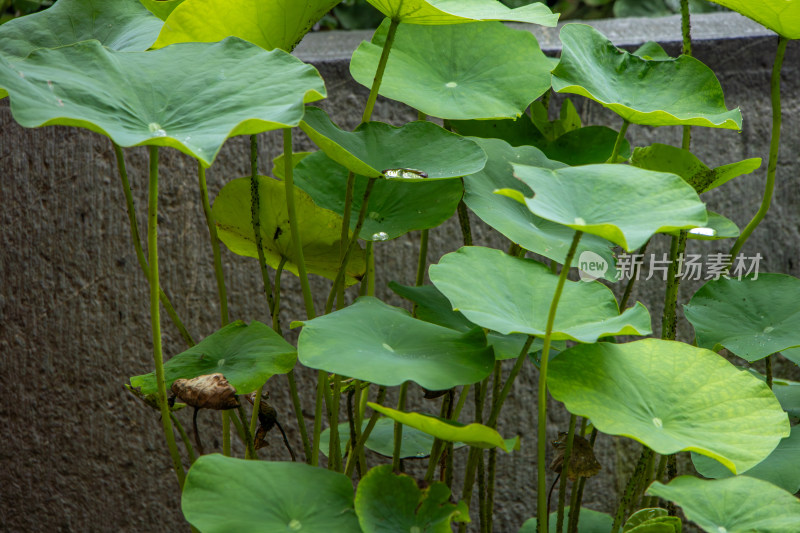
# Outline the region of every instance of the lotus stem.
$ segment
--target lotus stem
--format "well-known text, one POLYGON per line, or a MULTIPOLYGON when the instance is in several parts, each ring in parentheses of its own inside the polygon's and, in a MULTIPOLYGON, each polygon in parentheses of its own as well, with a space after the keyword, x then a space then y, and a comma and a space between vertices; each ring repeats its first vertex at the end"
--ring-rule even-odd
MULTIPOLYGON (((126 205, 131 236, 139 264, 149 283, 149 267, 142 248, 139 232, 134 202, 129 181, 123 152, 120 146, 112 142, 115 152, 118 170, 121 180, 126 201, 126 205)), ((188 347, 192 347, 195 344, 191 336, 174 309, 169 298, 163 289, 159 286, 159 300, 164 307, 171 320, 178 330, 188 347)))
POLYGON ((566 500, 566 492, 567 480, 569 476, 569 468, 574 439, 575 430, 577 418, 575 414, 571 414, 570 419, 566 445, 564 453, 559 484, 557 520, 556 531, 563 531, 564 521, 564 511, 566 500))
MULTIPOLYGON (((394 428, 393 465, 393 470, 396 472, 400 472, 401 452, 403 428, 403 424, 395 421, 394 428)), ((404 411, 406 406, 406 401, 408 385, 408 381, 404 381, 400 388, 397 409, 399 411, 404 411)))
POLYGON ((616 139, 615 144, 612 150, 612 153, 608 161, 610 163, 616 163, 618 157, 620 153, 623 142, 630 123, 627 119, 623 119, 623 123, 616 139))
POLYGON ((548 517, 545 455, 546 451, 546 415, 547 393, 547 376, 550 347, 554 322, 559 301, 579 242, 583 233, 577 230, 559 276, 555 292, 550 306, 546 328, 539 371, 538 398, 537 462, 537 521, 538 531, 544 533, 548 531, 548 517))
MULTIPOLYGON (((358 459, 354 459, 360 453, 369 437, 379 417, 379 413, 374 410, 366 427, 362 433, 353 451, 349 456, 345 468, 345 474, 347 477, 351 477, 358 459)), ((380 404, 384 401, 386 394, 386 387, 381 386, 378 391, 376 403, 380 404)))
POLYGON ((221 261, 220 249, 215 220, 212 213, 207 190, 205 168, 202 163, 198 161, 198 177, 203 209, 208 228, 213 255, 214 267, 220 305, 220 314, 221 324, 223 327, 229 323, 228 307, 227 302, 227 295, 221 261))
POLYGON ((399 23, 399 20, 392 19, 390 23, 374 79, 362 117, 362 123, 368 122, 371 118, 382 80, 399 23))
POLYGON ((783 62, 788 41, 786 37, 781 36, 779 40, 771 78, 772 129, 766 185, 761 205, 756 214, 741 233, 731 250, 730 254, 733 260, 737 257, 744 244, 755 229, 765 217, 770 207, 775 185, 778 158, 780 143, 782 117, 781 104, 781 93, 780 78, 783 62))
POLYGON ((250 188, 251 186, 251 224, 253 228, 257 254, 268 310, 275 323, 275 312, 276 306, 274 302, 272 284, 270 280, 263 248, 263 241, 261 233, 260 216, 260 195, 258 183, 258 146, 257 135, 250 135, 250 151, 251 173, 250 188))
POLYGON ((639 481, 645 472, 649 457, 653 452, 649 447, 643 446, 642 454, 628 482, 623 496, 620 501, 614 517, 614 521, 612 526, 611 533, 617 533, 621 527, 625 511, 632 500, 634 496, 635 488, 639 481))
POLYGON ((158 146, 150 146, 148 211, 148 245, 149 261, 150 309, 153 352, 157 390, 157 399, 161 416, 162 425, 167 444, 179 485, 183 489, 185 477, 184 469, 176 443, 170 416, 170 411, 167 401, 167 395, 163 365, 162 341, 160 323, 158 254, 157 230, 158 218, 158 146))

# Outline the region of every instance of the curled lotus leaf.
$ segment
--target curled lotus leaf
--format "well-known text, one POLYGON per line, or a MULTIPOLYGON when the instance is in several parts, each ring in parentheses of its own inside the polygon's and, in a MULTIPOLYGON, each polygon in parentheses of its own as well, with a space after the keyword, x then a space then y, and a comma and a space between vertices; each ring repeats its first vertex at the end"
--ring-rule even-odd
POLYGON ((235 389, 220 372, 187 379, 176 379, 172 384, 170 390, 175 396, 188 405, 199 409, 203 408, 217 410, 237 409, 240 405, 235 389))
POLYGON ((740 130, 742 123, 741 111, 727 109, 720 83, 711 69, 693 57, 683 55, 670 61, 662 58, 648 60, 617 48, 604 36, 592 27, 581 24, 566 24, 559 33, 563 46, 560 63, 553 71, 552 86, 558 92, 578 94, 596 101, 632 123, 652 126, 687 125, 723 128, 740 130))
POLYGON ((745 16, 754 20, 764 26, 789 39, 800 39, 800 0, 760 0, 756 2, 752 0, 709 0, 715 3, 732 10, 736 11, 745 16))

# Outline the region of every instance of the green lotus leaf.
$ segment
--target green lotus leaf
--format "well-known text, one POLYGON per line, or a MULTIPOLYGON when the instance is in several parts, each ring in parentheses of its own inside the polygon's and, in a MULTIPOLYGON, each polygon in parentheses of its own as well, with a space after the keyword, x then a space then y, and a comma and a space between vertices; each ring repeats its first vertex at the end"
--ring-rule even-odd
MULTIPOLYGON (((749 470, 743 473, 743 475, 767 481, 793 494, 800 491, 800 464, 797 460, 800 455, 800 426, 794 426, 789 437, 781 440, 777 447, 767 458, 749 470)), ((732 477, 733 475, 728 469, 713 459, 692 453, 692 461, 697 471, 705 477, 716 479, 732 477)))
MULTIPOLYGON (((537 261, 514 257, 494 249, 478 247, 463 247, 456 252, 445 255, 436 265, 430 265, 429 274, 432 282, 464 316, 475 323, 503 334, 516 333, 544 336, 549 309, 559 277, 537 261)), ((567 281, 563 289, 551 337, 556 340, 571 340, 591 343, 606 335, 646 335, 651 332, 649 312, 640 302, 620 315, 616 300, 611 290, 598 282, 577 282, 567 281)))
POLYGON ((773 392, 784 410, 793 418, 800 418, 800 382, 785 380, 773 379, 773 392))
MULTIPOLYGON (((800 310, 797 305, 800 294, 800 280, 789 275, 767 273, 741 279, 730 279, 722 278, 710 281, 700 289, 684 307, 685 316, 694 327, 698 346, 713 349, 718 345, 751 362, 756 361, 782 350, 800 345, 800 310)), ((735 261, 730 274, 737 276, 735 261)))
POLYGON ((677 175, 643 170, 625 165, 590 165, 553 170, 514 163, 514 174, 534 191, 535 197, 529 198, 513 191, 512 197, 524 202, 533 214, 583 232, 597 235, 621 246, 628 251, 638 249, 655 233, 705 226, 707 222, 706 208, 695 191, 677 175))
MULTIPOLYGON (((385 457, 392 457, 394 446, 394 428, 395 422, 391 419, 382 416, 377 421, 365 444, 366 448, 385 457)), ((434 439, 431 435, 411 427, 403 429, 400 454, 400 458, 418 458, 429 457, 434 439)), ((349 427, 349 422, 339 423, 340 444, 343 456, 346 451, 348 439, 350 438, 349 427)), ((330 430, 328 428, 321 433, 320 440, 320 450, 327 455, 329 447, 330 430)), ((366 428, 369 421, 363 420, 362 429, 366 428)), ((463 447, 464 443, 456 443, 456 448, 463 447)))
POLYGON ((502 140, 514 147, 525 146, 531 146, 540 147, 546 145, 548 142, 527 113, 523 113, 520 117, 513 119, 483 120, 448 120, 445 125, 461 135, 486 139, 497 139, 502 140))
POLYGON ((288 462, 252 461, 212 454, 202 456, 194 463, 188 473, 182 495, 181 508, 187 521, 204 533, 228 533, 234 531, 334 531, 344 533, 361 533, 355 511, 352 483, 342 474, 300 463, 288 462))
POLYGON ((475 383, 485 378, 493 370, 494 358, 491 347, 487 346, 484 332, 478 329, 464 334, 413 318, 404 310, 389 306, 372 297, 361 297, 351 306, 305 322, 298 341, 298 355, 303 365, 385 386, 394 386, 410 380, 430 390, 445 390, 455 386, 475 383))
POLYGON ((590 418, 598 430, 608 434, 629 436, 663 455, 684 451, 693 451, 714 458, 734 472, 744 472, 760 462, 773 451, 783 437, 789 436, 789 422, 775 397, 765 383, 739 370, 714 352, 673 341, 647 339, 624 344, 602 343, 576 346, 562 353, 551 362, 548 383, 552 397, 563 402, 570 413, 590 418))
MULTIPOLYGON (((688 239, 705 240, 717 240, 738 237, 740 233, 739 229, 733 221, 717 213, 707 211, 708 217, 707 223, 703 227, 693 228, 687 232, 688 239)), ((672 234, 677 235, 677 231, 672 234)))
MULTIPOLYGON (((618 135, 617 131, 604 126, 587 126, 565 132, 552 141, 548 141, 527 116, 527 114, 517 119, 448 121, 455 131, 462 135, 490 139, 500 139, 514 147, 533 146, 542 151, 547 158, 573 166, 604 163, 610 158, 618 135)), ((630 145, 627 140, 623 140, 619 157, 623 160, 628 160, 631 155, 630 145)))
POLYGON ((796 348, 781 350, 781 355, 798 365, 800 365, 800 347, 796 348))
MULTIPOLYGON (((425 172, 427 180, 459 177, 477 172, 485 166, 486 156, 474 142, 452 133, 435 124, 425 121, 412 122, 398 128, 381 122, 369 122, 361 125, 353 132, 344 131, 334 124, 323 110, 309 106, 300 125, 304 132, 333 160, 359 175, 370 177, 382 177, 387 169, 409 168, 425 172)), ((421 182, 422 178, 409 181, 421 182)), ((396 178, 408 182, 406 178, 396 178)))
POLYGON ((280 50, 268 52, 234 37, 218 43, 189 43, 149 52, 115 52, 94 41, 84 41, 67 47, 35 50, 25 61, 9 64, 7 69, 0 68, 0 85, 11 93, 10 107, 16 121, 25 127, 56 125, 79 126, 107 136, 120 146, 152 145, 173 147, 197 159, 205 166, 210 166, 225 140, 231 136, 257 133, 299 124, 306 102, 324 98, 325 92, 323 81, 315 69, 280 50), (187 67, 202 64, 202 69, 187 67), (254 80, 252 72, 260 73, 254 80))
POLYGON ((667 485, 656 482, 651 485, 647 493, 673 502, 682 508, 687 518, 709 533, 795 533, 800 530, 800 501, 791 494, 765 481, 745 476, 740 476, 719 480, 703 480, 689 476, 681 476, 674 479, 667 485))
POLYGON ((715 3, 738 12, 743 15, 754 20, 764 26, 789 39, 800 39, 800 0, 763 0, 756 2, 749 0, 710 0, 715 3))
MULTIPOLYGON (((581 507, 579 521, 577 525, 577 533, 607 533, 612 530, 613 520, 610 515, 589 509, 581 507)), ((522 526, 518 533, 537 533, 537 519, 534 517, 527 520, 522 526)), ((557 533, 557 513, 554 512, 549 515, 548 525, 549 533, 557 533)), ((564 512, 565 520, 561 533, 566 533, 570 506, 566 506, 564 512)))
POLYGON ((538 24, 544 26, 555 27, 558 20, 558 15, 552 13, 546 5, 536 3, 512 9, 496 0, 367 0, 371 4, 389 18, 406 24, 429 25, 441 25, 456 24, 474 21, 507 21, 538 24))
POLYGON ((657 508, 647 508, 634 512, 626 522, 622 529, 622 533, 682 533, 681 522, 678 517, 669 517, 667 509, 657 508))
MULTIPOLYGON (((283 181, 285 178, 285 154, 282 153, 273 159, 272 175, 279 180, 283 181)), ((314 151, 310 151, 306 152, 292 152, 292 167, 296 168, 301 161, 308 156, 317 153, 314 151)))
MULTIPOLYGON (((610 128, 602 126, 587 126, 567 132, 541 148, 548 158, 574 166, 605 163, 611 156, 618 136, 618 132, 610 128)), ((627 161, 631 156, 631 149, 628 141, 623 139, 619 154, 619 161, 627 161)))
POLYGON ((153 14, 163 21, 167 19, 174 9, 186 0, 140 0, 141 3, 153 14))
MULTIPOLYGON (((294 47, 319 19, 339 2, 335 0, 305 0, 301 2, 284 1, 234 0, 187 0, 174 9, 167 19, 153 48, 161 48, 174 43, 191 42, 214 42, 233 36, 250 42, 267 50, 279 48, 290 52, 294 47)), ((259 77, 265 75, 259 71, 259 77)))
MULTIPOLYGON (((397 294, 415 303, 416 307, 416 317, 421 320, 463 332, 470 331, 479 326, 469 321, 461 312, 453 310, 452 305, 448 299, 433 285, 427 285, 415 287, 401 285, 391 281, 388 286, 397 294)), ((496 360, 504 360, 518 357, 527 340, 527 335, 516 334, 504 335, 491 331, 487 333, 487 342, 493 348, 496 360)), ((529 348, 529 353, 534 353, 542 349, 543 340, 536 338, 529 348)), ((555 341, 555 347, 562 351, 565 347, 565 342, 555 341)))
POLYGON ((372 468, 358 484, 355 499, 355 507, 362 530, 366 533, 425 532, 432 533, 448 533, 452 531, 451 522, 470 522, 469 511, 465 502, 460 501, 456 504, 450 501, 451 491, 445 483, 436 482, 423 489, 419 488, 415 479, 402 473, 394 474, 391 464, 372 468))
MULTIPOLYGON (((436 28, 414 25, 399 25, 379 91, 381 95, 407 104, 429 115, 446 119, 513 118, 521 116, 531 102, 546 92, 550 86, 549 74, 553 66, 543 53, 532 32, 510 29, 497 21, 445 26, 436 28)), ((376 31, 370 43, 363 42, 354 53, 350 65, 350 71, 355 81, 371 88, 389 25, 386 20, 376 31)))
POLYGON ((633 54, 644 59, 653 60, 668 60, 673 59, 664 49, 661 45, 653 41, 648 41, 635 50, 633 54))
MULTIPOLYGON (((301 190, 295 189, 294 193, 305 264, 307 272, 319 275, 331 280, 335 279, 340 263, 342 217, 326 209, 316 206, 311 198, 301 190)), ((284 183, 268 177, 258 176, 260 204, 260 226, 262 246, 267 264, 274 268, 278 267, 282 259, 286 260, 285 269, 298 276, 298 269, 289 222, 284 183)), ((225 185, 215 199, 212 212, 215 219, 220 240, 234 253, 248 257, 258 257, 251 217, 251 179, 247 177, 233 180, 225 185)), ((364 275, 366 268, 365 252, 359 248, 351 256, 346 269, 346 283, 350 285, 356 283, 364 275)))
MULTIPOLYGON (((383 241, 396 238, 411 231, 432 228, 440 225, 454 214, 463 194, 463 188, 460 180, 424 180, 418 183, 410 183, 406 180, 378 180, 374 184, 368 203, 367 213, 359 237, 368 241, 383 241)), ((295 185, 307 193, 317 205, 340 215, 344 214, 346 184, 348 176, 348 170, 332 160, 324 152, 316 152, 302 160, 295 169, 294 177, 295 185)), ((350 221, 351 230, 355 229, 367 182, 363 179, 356 179, 350 221)))
MULTIPOLYGON (((560 224, 543 219, 533 214, 526 206, 515 200, 493 193, 499 189, 514 189, 525 195, 533 194, 529 187, 513 176, 512 163, 521 163, 553 169, 562 168, 564 164, 549 160, 538 149, 531 147, 513 148, 502 140, 473 138, 489 157, 483 171, 464 177, 465 203, 483 221, 525 249, 563 263, 570 247, 575 232, 560 224)), ((585 235, 579 244, 577 255, 589 251, 599 255, 610 267, 605 274, 608 279, 614 280, 616 273, 614 257, 611 251, 611 243, 593 235, 585 235)))
POLYGON ((470 446, 487 449, 498 447, 509 454, 512 450, 519 450, 519 436, 509 439, 503 439, 496 430, 482 424, 474 423, 465 425, 458 422, 444 419, 425 414, 400 411, 373 403, 367 402, 371 408, 402 424, 416 429, 440 439, 449 442, 462 442, 470 446))
POLYGON ((734 178, 751 173, 758 169, 762 162, 761 158, 753 158, 722 166, 712 169, 705 165, 702 161, 689 151, 675 146, 656 143, 647 147, 636 148, 630 164, 640 168, 662 172, 669 172, 679 175, 699 193, 703 193, 720 186, 734 178))
MULTIPOLYGON (((296 350, 271 328, 255 320, 248 325, 241 321, 236 321, 225 326, 189 349, 171 358, 164 366, 165 381, 168 391, 176 379, 189 379, 207 374, 222 373, 239 394, 247 394, 259 388, 274 374, 284 374, 292 370, 296 361, 296 350)), ((131 387, 139 387, 142 394, 147 395, 157 393, 157 386, 154 373, 130 377, 131 387)))
MULTIPOLYGON (((0 55, 11 61, 23 59, 35 50, 43 48, 56 48, 86 40, 97 40, 109 49, 123 51, 145 51, 153 44, 163 23, 146 9, 138 0, 60 0, 51 7, 43 11, 11 20, 0 27, 0 55)), ((60 79, 53 77, 54 82, 60 79)))
POLYGON ((673 60, 648 60, 617 48, 603 35, 588 25, 568 24, 561 29, 560 36, 563 46, 560 64, 553 70, 552 85, 557 92, 578 94, 596 101, 632 123, 652 126, 687 125, 714 127, 740 130, 742 122, 740 110, 727 110, 719 82, 711 69, 693 57, 683 55, 673 60))

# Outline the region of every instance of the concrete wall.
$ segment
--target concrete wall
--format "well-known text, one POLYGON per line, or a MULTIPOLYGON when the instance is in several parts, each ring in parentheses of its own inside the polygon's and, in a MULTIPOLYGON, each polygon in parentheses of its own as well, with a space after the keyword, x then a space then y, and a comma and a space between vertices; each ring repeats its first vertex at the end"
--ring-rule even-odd
MULTIPOLYGON (((5 428, 0 454, 0 529, 7 531, 185 531, 175 484, 156 413, 140 406, 121 386, 130 377, 152 369, 146 284, 131 246, 123 197, 108 139, 82 130, 52 127, 29 131, 15 125, 6 102, 0 104, 0 427, 5 428)), ((719 75, 730 106, 742 106, 744 131, 696 130, 694 151, 711 166, 756 156, 766 157, 770 123, 768 83, 777 38, 757 25, 730 13, 694 18, 695 54, 719 75)), ((177 152, 164 150, 162 160, 160 246, 162 283, 196 340, 214 331, 219 322, 207 231, 198 199, 195 163, 177 152)), ((779 179, 772 210, 745 250, 763 254, 762 270, 800 275, 800 187, 800 45, 790 43, 783 76, 785 120, 779 179)), ((535 370, 528 364, 504 410, 501 432, 520 431, 524 450, 500 460, 496 531, 511 532, 535 512, 535 370)), ((344 127, 355 127, 367 94, 348 75, 347 62, 352 51, 370 32, 311 34, 296 53, 316 65, 325 78, 331 98, 324 105, 344 127)), ((257 265, 222 250, 232 318, 267 320, 257 265)), ((676 54, 680 32, 677 17, 663 19, 599 21, 594 24, 620 46, 635 47, 647 40, 657 40, 676 54)), ((634 447, 599 438, 603 474, 587 484, 586 506, 610 511, 625 475, 616 458, 639 454, 634 447)), ((415 233, 377 247, 379 295, 399 306, 403 304, 383 287, 390 279, 412 284, 419 237, 415 233)), ((765 175, 764 169, 709 194, 709 206, 744 225, 758 208, 765 175)), ((212 198, 226 181, 249 173, 246 139, 231 139, 208 174, 212 198)), ((146 152, 142 149, 127 150, 129 168, 141 220, 146 198, 146 152)), ((462 240, 453 220, 432 232, 430 260, 458 248, 462 240)), ((679 141, 678 128, 655 129, 632 126, 628 137, 637 145, 679 141)), ((285 275, 283 324, 303 315, 297 279, 285 275)), ((270 393, 297 444, 283 376, 270 381, 270 393)), ((638 286, 635 293, 658 317, 663 301, 663 284, 654 279, 638 286)), ((416 116, 403 105, 379 101, 375 119, 401 123, 416 116)), ((574 98, 587 122, 618 126, 619 120, 593 103, 574 98)), ((279 152, 274 135, 262 135, 262 172, 279 152)), ((476 243, 506 247, 505 240, 476 222, 476 243)), ((165 319, 165 354, 184 350, 180 337, 165 319)), ((313 411, 311 372, 299 371, 305 410, 313 411)), ((556 30, 534 30, 547 53, 559 51, 556 30)), ((207 448, 220 449, 212 435, 220 423, 203 412, 207 448)), ((550 414, 551 435, 566 428, 566 413, 555 407, 550 414)), ((731 243, 702 245, 691 243, 690 252, 727 251, 731 243)), ((288 459, 277 439, 262 458, 288 459)), ((700 284, 686 284, 680 294, 684 302, 700 284)), ((667 250, 663 238, 653 247, 656 254, 667 250)), ((682 321, 679 334, 686 339, 692 332, 682 321)), ((313 288, 326 289, 327 282, 315 278, 313 288)), ((297 146, 310 146, 298 132, 297 146)))

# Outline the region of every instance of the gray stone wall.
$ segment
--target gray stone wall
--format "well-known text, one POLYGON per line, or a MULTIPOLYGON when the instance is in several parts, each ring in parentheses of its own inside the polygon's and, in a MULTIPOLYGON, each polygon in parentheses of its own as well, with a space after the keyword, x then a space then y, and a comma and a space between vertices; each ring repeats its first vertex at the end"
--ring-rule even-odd
MULTIPOLYGON (((83 130, 55 127, 27 130, 15 125, 6 101, 0 103, 0 425, 5 430, 0 453, 0 531, 187 531, 157 414, 143 407, 122 389, 128 377, 150 371, 152 366, 146 284, 132 248, 122 192, 109 139, 83 130)), ((696 155, 713 166, 751 157, 766 157, 770 125, 768 85, 776 38, 758 25, 730 13, 694 17, 695 54, 719 75, 729 106, 742 106, 744 131, 695 130, 696 155)), ((160 202, 161 282, 196 340, 214 331, 219 323, 208 236, 198 197, 195 162, 175 151, 163 150, 160 202)), ((777 188, 772 210, 744 251, 763 255, 762 270, 800 276, 800 66, 800 45, 790 42, 783 79, 785 121, 777 188)), ((504 409, 501 433, 520 432, 524 449, 499 460, 496 531, 511 532, 535 512, 535 370, 527 365, 504 409)), ((347 61, 360 40, 369 39, 369 32, 311 34, 295 53, 318 68, 326 80, 330 98, 323 105, 344 128, 356 126, 367 92, 348 75, 347 61)), ((256 262, 222 251, 232 318, 267 320, 256 262)), ((635 447, 601 436, 599 444, 603 473, 587 485, 586 506, 610 511, 627 473, 623 460, 639 454, 635 447)), ((680 34, 678 17, 601 21, 593 23, 620 46, 633 47, 655 39, 677 54, 680 34)), ((419 236, 413 233, 377 247, 379 296, 396 305, 404 304, 384 288, 389 280, 412 284, 419 236)), ((709 194, 709 206, 743 226, 757 209, 765 177, 766 160, 761 170, 709 194)), ((249 173, 246 138, 231 139, 208 174, 211 199, 226 181, 249 173)), ((141 223, 146 203, 146 150, 130 149, 126 153, 141 223)), ((458 248, 462 238, 453 220, 431 232, 430 261, 458 248)), ((303 316, 298 282, 288 274, 284 279, 282 324, 303 316)), ((629 136, 633 145, 679 141, 679 129, 632 127, 629 136)), ((269 382, 272 399, 287 423, 291 440, 299 443, 282 375, 269 382)), ((645 302, 657 318, 663 303, 663 284, 655 279, 638 284, 634 297, 645 302)), ((375 119, 403 123, 416 115, 404 105, 379 100, 375 119)), ((591 102, 574 98, 587 122, 618 126, 619 120, 591 102)), ((275 134, 261 135, 261 171, 266 173, 279 150, 275 134)), ((218 449, 219 419, 202 413, 207 449, 218 449)), ((506 247, 504 239, 474 220, 476 243, 506 247)), ((313 412, 313 373, 298 371, 305 409, 313 412)), ((165 318, 165 354, 180 353, 185 345, 165 318)), ((557 31, 534 29, 546 53, 558 52, 557 31)), ((692 244, 692 253, 726 252, 731 243, 692 244)), ((551 436, 567 425, 564 411, 554 407, 550 415, 551 436)), ((288 459, 278 439, 262 458, 288 459)), ((686 283, 680 292, 684 302, 700 283, 686 283)), ((314 278, 312 287, 325 294, 329 282, 314 278)), ((652 247, 659 255, 669 247, 663 238, 652 247)), ((680 337, 689 339, 692 330, 681 321, 680 337)), ((295 146, 311 147, 298 131, 295 146)))

